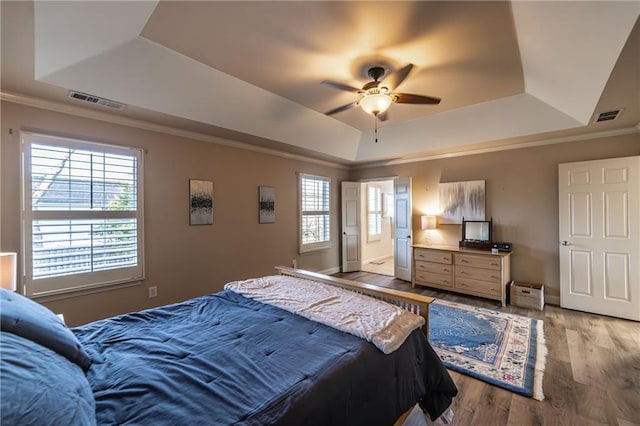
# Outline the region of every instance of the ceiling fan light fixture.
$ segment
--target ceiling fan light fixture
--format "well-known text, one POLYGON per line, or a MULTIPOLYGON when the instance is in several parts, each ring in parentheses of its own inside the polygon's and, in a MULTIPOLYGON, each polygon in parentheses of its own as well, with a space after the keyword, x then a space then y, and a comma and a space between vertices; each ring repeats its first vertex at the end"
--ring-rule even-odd
POLYGON ((389 108, 393 101, 392 97, 386 93, 375 92, 377 93, 365 93, 359 102, 359 106, 366 112, 369 114, 376 115, 383 113, 389 108))

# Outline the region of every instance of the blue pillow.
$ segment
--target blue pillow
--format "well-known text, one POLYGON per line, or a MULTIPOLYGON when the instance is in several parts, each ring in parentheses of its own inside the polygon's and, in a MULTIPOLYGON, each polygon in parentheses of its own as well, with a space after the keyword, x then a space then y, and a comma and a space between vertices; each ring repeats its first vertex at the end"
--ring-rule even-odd
POLYGON ((58 425, 91 426, 96 425, 94 397, 87 378, 81 368, 57 353, 37 343, 7 332, 0 332, 0 394, 0 410, 3 424, 12 425, 58 425))
POLYGON ((33 341, 54 351, 70 360, 85 370, 89 368, 91 361, 81 344, 60 318, 47 308, 19 294, 0 288, 0 329, 33 341))

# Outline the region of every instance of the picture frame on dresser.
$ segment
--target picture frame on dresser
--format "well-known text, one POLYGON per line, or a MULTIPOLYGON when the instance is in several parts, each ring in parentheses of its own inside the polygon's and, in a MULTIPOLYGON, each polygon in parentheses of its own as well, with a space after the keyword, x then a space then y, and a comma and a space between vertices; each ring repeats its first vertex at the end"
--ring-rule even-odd
POLYGON ((487 220, 466 220, 463 216, 462 221, 462 237, 459 243, 459 247, 483 250, 491 250, 493 245, 492 236, 493 219, 487 220))

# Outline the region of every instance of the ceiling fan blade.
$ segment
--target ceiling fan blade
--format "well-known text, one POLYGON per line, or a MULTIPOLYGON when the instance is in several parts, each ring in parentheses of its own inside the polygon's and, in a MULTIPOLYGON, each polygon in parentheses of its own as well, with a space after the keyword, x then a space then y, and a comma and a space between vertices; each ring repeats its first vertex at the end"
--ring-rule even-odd
POLYGON ((395 103, 418 104, 439 104, 441 100, 440 98, 431 97, 413 94, 397 93, 392 94, 395 103))
POLYGON ((331 115, 350 109, 357 106, 357 102, 354 102, 347 104, 333 109, 327 112, 325 112, 325 115, 331 115))
POLYGON ((341 90, 358 93, 362 90, 342 83, 325 80, 321 82, 321 83, 335 88, 341 90))
POLYGON ((386 86, 391 92, 402 83, 406 78, 414 66, 413 64, 409 64, 401 68, 390 74, 381 81, 381 86, 386 86))

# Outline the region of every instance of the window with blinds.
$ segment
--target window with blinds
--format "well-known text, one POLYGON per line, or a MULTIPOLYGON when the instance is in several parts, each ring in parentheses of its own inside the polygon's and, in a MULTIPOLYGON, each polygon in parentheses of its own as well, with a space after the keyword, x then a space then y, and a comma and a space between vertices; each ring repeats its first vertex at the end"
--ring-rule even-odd
POLYGON ((368 185, 367 200, 368 211, 367 218, 368 241, 375 241, 381 239, 382 231, 382 211, 381 190, 378 186, 368 185))
POLYGON ((326 177, 303 174, 299 174, 300 223, 300 234, 299 249, 300 253, 325 249, 331 247, 330 232, 330 179, 326 177))
POLYGON ((25 249, 25 275, 23 281, 28 296, 43 296, 140 280, 144 275, 142 248, 142 150, 24 132, 22 136, 23 164, 23 245, 25 249))

